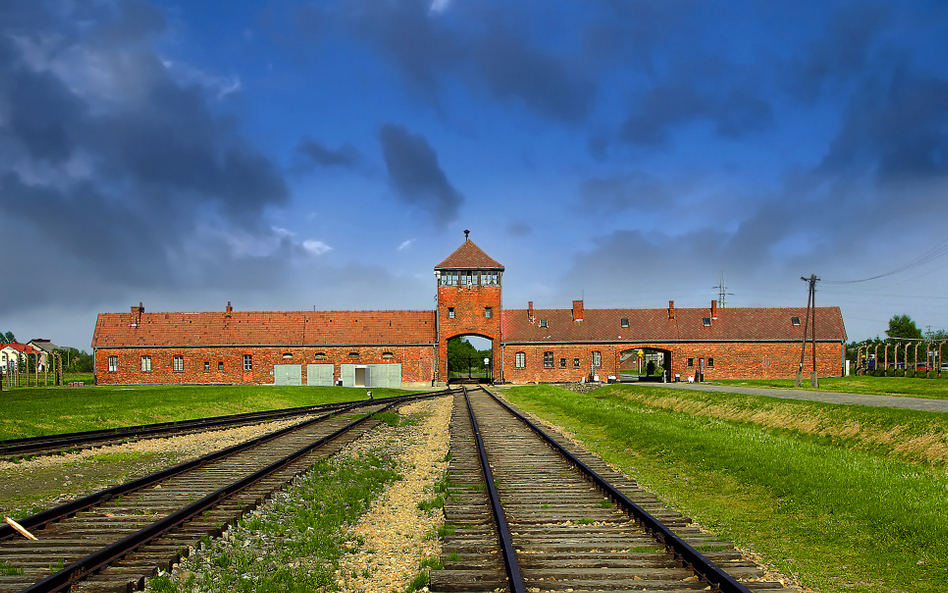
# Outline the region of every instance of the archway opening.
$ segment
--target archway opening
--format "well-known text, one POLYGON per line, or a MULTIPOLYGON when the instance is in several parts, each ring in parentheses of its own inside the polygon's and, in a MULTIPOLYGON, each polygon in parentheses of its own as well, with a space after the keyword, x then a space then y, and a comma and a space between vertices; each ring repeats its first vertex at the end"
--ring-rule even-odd
POLYGON ((494 375, 494 369, 493 340, 479 335, 470 334, 456 336, 449 339, 447 345, 448 383, 460 383, 464 382, 477 383, 492 383, 494 375))
POLYGON ((669 373, 672 366, 671 352, 663 349, 643 346, 626 350, 620 353, 620 382, 660 382, 673 380, 669 373))

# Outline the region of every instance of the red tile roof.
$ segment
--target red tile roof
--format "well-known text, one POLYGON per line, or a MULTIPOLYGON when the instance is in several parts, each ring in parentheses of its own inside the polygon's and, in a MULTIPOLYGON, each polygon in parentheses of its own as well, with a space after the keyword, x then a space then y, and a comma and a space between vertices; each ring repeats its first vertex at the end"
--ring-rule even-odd
POLYGON ((39 353, 40 350, 28 344, 12 343, 8 343, 4 344, 0 344, 0 349, 10 347, 15 350, 22 353, 30 354, 35 353, 39 353))
POLYGON ((503 270, 504 266, 490 257, 475 244, 468 239, 447 258, 435 267, 435 270, 459 268, 468 269, 498 269, 503 270))
MULTIPOLYGON (((583 321, 572 321, 572 309, 533 309, 534 322, 530 322, 527 309, 503 311, 503 336, 506 343, 527 342, 595 342, 618 341, 643 342, 672 341, 800 341, 803 335, 803 324, 806 320, 806 308, 730 308, 717 310, 717 318, 710 321, 711 326, 704 326, 703 319, 711 317, 710 310, 705 308, 674 309, 674 319, 669 319, 668 309, 587 309, 583 310, 583 321), (794 316, 799 317, 801 325, 795 327, 790 320, 794 316), (621 327, 622 318, 629 319, 629 327, 621 327), (547 321, 547 327, 541 327, 541 320, 547 321)), ((817 309, 816 330, 818 340, 846 341, 846 334, 840 309, 836 307, 821 307, 817 309)))
POLYGON ((137 313, 103 313, 98 316, 92 342, 92 348, 161 346, 262 345, 332 345, 435 344, 435 311, 291 311, 287 312, 263 312, 141 313, 140 320, 136 324, 137 313))

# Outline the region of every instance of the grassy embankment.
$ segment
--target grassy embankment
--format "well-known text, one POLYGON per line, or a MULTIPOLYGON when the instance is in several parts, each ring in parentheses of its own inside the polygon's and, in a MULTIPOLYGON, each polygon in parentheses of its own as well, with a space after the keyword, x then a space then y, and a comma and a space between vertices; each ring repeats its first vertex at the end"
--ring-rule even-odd
POLYGON ((948 414, 836 405, 734 394, 697 392, 613 384, 585 396, 550 386, 516 387, 504 391, 513 403, 563 426, 658 495, 708 528, 757 554, 777 570, 820 592, 941 591, 948 589, 948 520, 943 509, 948 496, 948 414))
MULTIPOLYGON (((43 388, 15 389, 3 392, 0 408, 0 440, 180 420, 365 399, 367 391, 362 388, 320 387, 225 386, 132 386, 126 387, 43 388)), ((379 398, 408 393, 402 390, 372 388, 373 397, 379 398)))
MULTIPOLYGON (((884 377, 862 376, 819 378, 817 391, 878 395, 906 396, 933 399, 948 399, 948 373, 944 373, 941 378, 933 379, 906 377, 884 377)), ((716 380, 712 383, 737 386, 794 389, 794 379, 736 379, 734 380, 716 380)), ((803 380, 802 389, 811 390, 809 378, 807 375, 803 380)))

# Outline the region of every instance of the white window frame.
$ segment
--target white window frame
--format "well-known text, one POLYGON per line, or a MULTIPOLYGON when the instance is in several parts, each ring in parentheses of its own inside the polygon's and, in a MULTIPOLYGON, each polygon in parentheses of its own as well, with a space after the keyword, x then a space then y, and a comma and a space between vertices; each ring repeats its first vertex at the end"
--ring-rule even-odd
POLYGON ((184 359, 183 355, 178 354, 173 356, 173 371, 180 372, 184 371, 184 359))
POLYGON ((253 365, 252 354, 243 354, 243 371, 252 371, 253 365))
POLYGON ((591 358, 593 367, 598 368, 602 366, 601 361, 601 351, 592 351, 592 355, 591 358))
POLYGON ((521 369, 525 367, 525 352, 517 352, 515 355, 515 368, 521 369))
POLYGON ((118 355, 110 355, 107 359, 108 368, 108 372, 118 372, 118 355))
POLYGON ((141 372, 150 372, 152 369, 152 361, 150 355, 141 355, 141 372))

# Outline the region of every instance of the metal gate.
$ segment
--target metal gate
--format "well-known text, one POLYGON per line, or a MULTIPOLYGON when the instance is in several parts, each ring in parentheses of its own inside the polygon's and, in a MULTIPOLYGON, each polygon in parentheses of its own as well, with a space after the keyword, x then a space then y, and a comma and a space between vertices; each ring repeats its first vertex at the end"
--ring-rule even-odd
POLYGON ((368 365, 340 364, 340 376, 343 386, 350 387, 384 387, 401 388, 401 363, 381 363, 368 365))
POLYGON ((308 386, 334 386, 334 364, 308 364, 306 369, 308 386))
POLYGON ((281 386, 302 386, 302 369, 301 365, 284 364, 284 365, 274 365, 274 385, 281 386))

